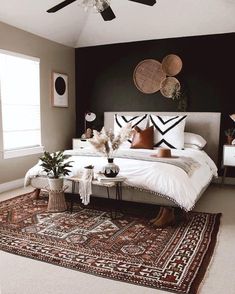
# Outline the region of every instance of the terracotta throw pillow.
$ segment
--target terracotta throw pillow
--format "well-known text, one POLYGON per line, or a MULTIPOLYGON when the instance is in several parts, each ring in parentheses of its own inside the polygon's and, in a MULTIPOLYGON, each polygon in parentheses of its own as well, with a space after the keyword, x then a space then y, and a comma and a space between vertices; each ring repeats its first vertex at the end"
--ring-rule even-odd
POLYGON ((134 134, 132 140, 131 148, 140 149, 153 149, 153 140, 154 130, 153 126, 147 128, 143 130, 141 130, 137 125, 134 129, 134 134))

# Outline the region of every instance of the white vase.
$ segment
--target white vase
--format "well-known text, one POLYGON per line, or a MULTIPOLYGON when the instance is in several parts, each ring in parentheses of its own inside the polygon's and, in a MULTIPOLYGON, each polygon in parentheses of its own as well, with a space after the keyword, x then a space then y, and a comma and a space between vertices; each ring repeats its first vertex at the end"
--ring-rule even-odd
POLYGON ((63 187, 63 178, 48 178, 49 185, 49 189, 53 191, 62 191, 63 187))

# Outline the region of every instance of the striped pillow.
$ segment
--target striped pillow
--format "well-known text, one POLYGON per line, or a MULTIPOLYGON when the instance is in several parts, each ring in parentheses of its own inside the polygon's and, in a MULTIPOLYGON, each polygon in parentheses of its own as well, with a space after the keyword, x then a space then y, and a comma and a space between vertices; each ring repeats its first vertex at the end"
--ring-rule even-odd
POLYGON ((154 147, 166 147, 174 149, 183 149, 184 147, 184 132, 186 117, 188 116, 166 116, 150 115, 150 126, 153 125, 154 127, 154 147))
MULTIPOLYGON (((127 123, 131 123, 133 130, 137 125, 140 129, 144 129, 146 128, 148 119, 147 114, 141 116, 137 116, 121 115, 115 114, 114 117, 114 134, 116 135, 120 132, 121 128, 125 126, 127 123)), ((122 147, 130 147, 132 142, 131 138, 130 140, 129 140, 123 144, 122 143, 122 147)))

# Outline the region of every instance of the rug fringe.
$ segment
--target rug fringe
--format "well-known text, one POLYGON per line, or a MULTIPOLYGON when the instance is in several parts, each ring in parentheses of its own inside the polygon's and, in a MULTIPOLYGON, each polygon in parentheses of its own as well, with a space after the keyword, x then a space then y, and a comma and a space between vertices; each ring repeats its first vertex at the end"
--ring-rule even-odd
POLYGON ((196 292, 200 293, 202 289, 210 275, 211 268, 213 265, 217 254, 219 243, 220 238, 221 234, 221 225, 222 213, 219 220, 220 221, 217 234, 215 244, 215 248, 214 246, 213 252, 208 265, 207 268, 207 269, 201 282, 198 288, 198 291, 196 292))

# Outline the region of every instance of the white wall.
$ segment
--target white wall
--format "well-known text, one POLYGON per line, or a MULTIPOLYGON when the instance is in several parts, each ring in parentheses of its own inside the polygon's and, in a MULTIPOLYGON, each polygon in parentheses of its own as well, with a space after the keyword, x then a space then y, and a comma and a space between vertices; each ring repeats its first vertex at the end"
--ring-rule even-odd
MULTIPOLYGON (((42 143, 47 151, 53 151, 71 148, 71 140, 75 133, 75 49, 53 42, 16 28, 0 22, 0 49, 12 51, 40 58, 40 73, 41 111, 42 133, 42 143), (52 71, 62 72, 68 74, 69 80, 69 108, 57 108, 51 106, 51 75, 52 71)), ((0 152, 0 184, 16 180, 24 177, 26 171, 36 163, 39 155, 35 155, 9 159, 3 159, 0 152)), ((0 138, 0 150, 2 150, 2 141, 0 138)), ((0 123, 1 121, 1 113, 0 115, 0 123)))

